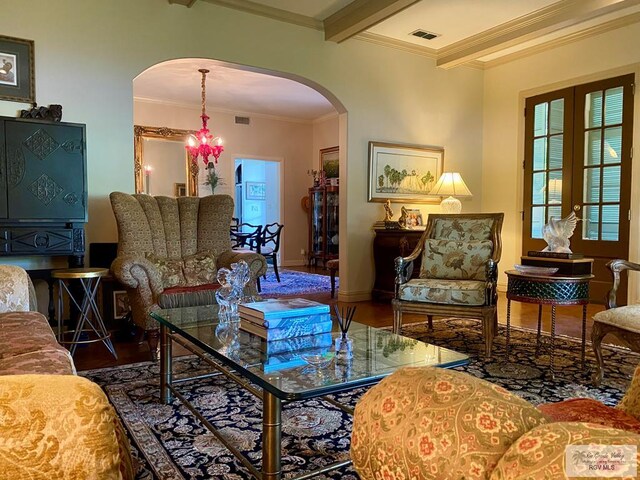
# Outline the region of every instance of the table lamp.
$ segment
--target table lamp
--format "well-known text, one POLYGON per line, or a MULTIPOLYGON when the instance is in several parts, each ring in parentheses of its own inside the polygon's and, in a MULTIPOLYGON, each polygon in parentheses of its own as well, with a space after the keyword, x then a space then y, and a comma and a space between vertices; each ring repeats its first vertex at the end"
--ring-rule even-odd
POLYGON ((429 193, 430 195, 449 196, 441 201, 441 208, 443 213, 454 214, 459 214, 462 209, 462 204, 456 197, 471 197, 472 194, 461 177, 460 173, 454 172, 444 172, 441 176, 434 187, 429 193))

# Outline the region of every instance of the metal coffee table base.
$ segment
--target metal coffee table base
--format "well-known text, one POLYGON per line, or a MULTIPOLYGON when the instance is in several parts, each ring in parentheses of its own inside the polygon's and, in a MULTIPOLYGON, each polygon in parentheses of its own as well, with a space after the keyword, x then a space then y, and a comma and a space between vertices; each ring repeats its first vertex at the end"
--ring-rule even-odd
MULTIPOLYGON (((170 332, 169 328, 161 323, 160 328, 160 395, 162 404, 168 404, 174 396, 193 413, 200 421, 250 472, 255 478, 265 480, 280 480, 282 476, 281 461, 282 409, 283 404, 282 400, 269 392, 257 388, 225 366, 204 355, 199 349, 183 338, 170 332), (205 418, 194 407, 177 389, 174 385, 199 378, 205 378, 220 374, 224 375, 257 397, 261 399, 263 404, 262 451, 262 462, 261 471, 217 429, 205 418), (176 342, 199 357, 220 373, 174 380, 172 373, 172 342, 176 342)), ((294 477, 294 480, 304 480, 349 465, 353 462, 349 459, 336 462, 316 470, 294 477)), ((324 398, 331 403, 349 414, 353 414, 353 410, 331 399, 324 398)))

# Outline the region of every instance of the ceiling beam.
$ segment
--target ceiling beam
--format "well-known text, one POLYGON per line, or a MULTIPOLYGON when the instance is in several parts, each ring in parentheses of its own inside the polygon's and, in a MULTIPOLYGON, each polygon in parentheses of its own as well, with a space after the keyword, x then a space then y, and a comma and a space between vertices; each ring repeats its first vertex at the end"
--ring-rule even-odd
POLYGON ((193 4, 198 0, 168 0, 168 4, 173 4, 185 6, 189 8, 193 6, 193 4))
POLYGON ((324 22, 325 40, 339 43, 360 33, 390 17, 419 1, 420 0, 356 0, 325 19, 324 22))
POLYGON ((535 38, 585 21, 612 12, 640 4, 640 0, 562 0, 516 19, 460 41, 439 49, 436 62, 437 66, 445 68, 451 68, 477 59, 500 50, 514 46, 535 38))

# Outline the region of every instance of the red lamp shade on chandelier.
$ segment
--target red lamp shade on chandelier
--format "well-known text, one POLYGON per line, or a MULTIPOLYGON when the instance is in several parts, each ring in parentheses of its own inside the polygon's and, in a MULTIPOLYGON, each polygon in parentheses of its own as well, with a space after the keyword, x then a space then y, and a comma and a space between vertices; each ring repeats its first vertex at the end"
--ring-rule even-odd
POLYGON ((207 124, 210 118, 206 113, 206 89, 205 85, 206 79, 206 75, 210 71, 207 69, 201 69, 197 70, 202 74, 202 79, 201 83, 202 91, 202 112, 201 116, 202 122, 202 128, 194 135, 189 135, 187 141, 188 145, 185 147, 191 156, 193 162, 197 162, 198 157, 201 157, 206 167, 209 165, 209 157, 213 157, 214 163, 217 163, 218 159, 223 151, 222 140, 218 137, 214 137, 209 130, 207 124))

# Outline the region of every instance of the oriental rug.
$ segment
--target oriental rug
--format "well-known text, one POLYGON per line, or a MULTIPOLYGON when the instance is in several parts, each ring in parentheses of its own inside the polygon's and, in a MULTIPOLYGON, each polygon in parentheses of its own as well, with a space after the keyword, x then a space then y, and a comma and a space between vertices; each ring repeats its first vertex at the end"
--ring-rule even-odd
MULTIPOLYGON (((266 298, 321 293, 330 293, 331 289, 330 277, 327 275, 322 275, 290 270, 279 270, 280 281, 278 283, 271 267, 267 273, 267 279, 260 277, 261 289, 261 296, 266 298)), ((336 291, 338 290, 339 282, 339 278, 336 277, 336 291)))
MULTIPOLYGON (((237 480, 250 478, 247 471, 199 422, 177 399, 168 405, 159 404, 159 365, 152 361, 124 366, 80 372, 104 388, 127 429, 138 466, 137 479, 144 480, 228 479, 237 480)), ((606 368, 603 384, 598 388, 591 386, 590 377, 595 360, 589 351, 586 370, 582 370, 580 363, 580 344, 575 340, 561 337, 556 340, 556 379, 548 378, 548 356, 544 353, 535 358, 535 332, 513 329, 513 341, 531 345, 514 347, 508 363, 505 358, 504 328, 500 329, 494 348, 493 360, 487 361, 482 357, 483 343, 479 323, 473 320, 449 319, 434 322, 434 331, 428 331, 426 324, 408 324, 403 329, 404 335, 467 353, 471 356, 471 364, 457 369, 500 385, 534 403, 553 402, 575 397, 595 398, 609 405, 615 405, 623 395, 634 369, 640 361, 640 356, 621 348, 609 347, 604 348, 606 368)), ((321 399, 289 404, 283 411, 283 450, 282 459, 285 478, 348 457, 351 426, 351 417, 321 399)), ((260 462, 261 404, 256 398, 220 375, 206 380, 187 382, 181 386, 182 391, 215 426, 223 430, 257 466, 260 462)), ((182 357, 174 362, 175 376, 203 373, 207 370, 196 357, 182 357)), ((356 480, 358 475, 349 467, 318 478, 356 480)), ((366 389, 362 389, 337 397, 342 403, 353 406, 366 389)))

